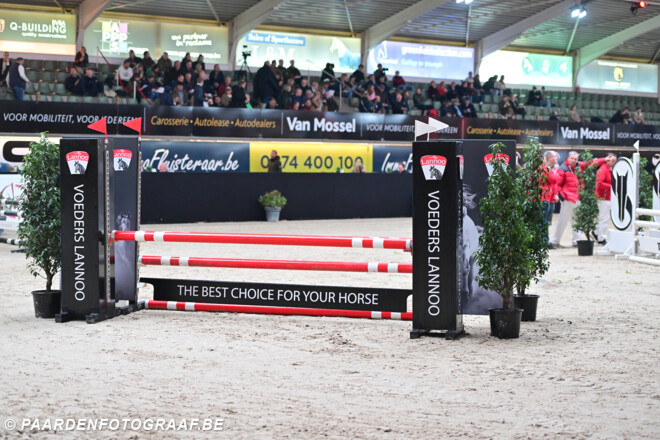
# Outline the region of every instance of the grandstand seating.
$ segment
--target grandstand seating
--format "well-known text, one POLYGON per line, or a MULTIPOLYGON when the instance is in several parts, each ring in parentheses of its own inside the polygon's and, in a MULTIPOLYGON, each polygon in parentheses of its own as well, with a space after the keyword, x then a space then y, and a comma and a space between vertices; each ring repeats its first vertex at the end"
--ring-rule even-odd
MULTIPOLYGON (((546 121, 554 111, 560 120, 566 121, 568 112, 573 104, 577 105, 578 112, 587 120, 595 116, 607 122, 616 111, 627 106, 631 111, 640 106, 645 114, 647 124, 660 125, 660 105, 655 97, 642 97, 596 93, 576 93, 569 90, 548 90, 546 94, 553 106, 551 108, 543 107, 525 106, 527 113, 527 119, 535 119, 537 114, 546 121)), ((93 97, 85 97, 70 95, 63 86, 72 63, 65 61, 55 61, 31 59, 26 61, 26 74, 33 83, 27 86, 25 99, 33 101, 39 100, 57 102, 109 103, 114 104, 117 100, 105 96, 93 97)), ((490 112, 497 119, 499 112, 498 104, 502 98, 498 96, 484 95, 483 103, 475 105, 479 117, 486 118, 490 112)), ((112 69, 106 64, 92 65, 97 71, 98 79, 103 82, 107 76, 112 74, 112 69)), ((512 88, 512 93, 517 96, 520 104, 525 105, 529 88, 512 88)), ((344 111, 356 111, 359 103, 358 98, 354 97, 343 106, 344 111)), ((135 98, 123 98, 118 99, 119 105, 140 104, 135 98)), ((418 87, 425 91, 429 83, 409 83, 414 89, 418 87)), ((425 104, 440 108, 440 102, 427 100, 425 104)), ((420 110, 410 109, 409 115, 421 115, 420 110)), ((0 95, 0 99, 12 99, 12 94, 0 95)), ((319 81, 320 77, 311 77, 310 81, 319 81)), ((150 105, 143 100, 142 105, 150 105)), ((158 99, 153 104, 158 105, 158 99)))

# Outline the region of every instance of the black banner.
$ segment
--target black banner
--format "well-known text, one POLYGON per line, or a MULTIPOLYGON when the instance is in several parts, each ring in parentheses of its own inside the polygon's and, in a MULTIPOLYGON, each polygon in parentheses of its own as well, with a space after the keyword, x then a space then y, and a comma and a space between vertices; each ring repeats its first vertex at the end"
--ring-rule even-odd
POLYGON ((464 269, 463 260, 462 205, 463 197, 462 181, 464 171, 461 142, 439 141, 413 143, 413 240, 414 244, 413 255, 413 330, 411 334, 413 338, 433 330, 446 330, 448 338, 463 331, 461 297, 464 269))
POLYGON ((45 131, 62 134, 78 134, 89 135, 93 133, 86 126, 106 117, 108 134, 133 134, 132 130, 124 127, 123 123, 143 115, 143 108, 139 106, 124 105, 120 106, 107 104, 80 104, 22 101, 0 101, 0 118, 3 132, 28 133, 39 133, 45 131))
POLYGON ((405 289, 390 289, 284 284, 250 283, 179 279, 142 278, 141 281, 154 286, 154 300, 163 301, 190 302, 217 304, 232 304, 302 308, 377 311, 402 313, 407 311, 407 299, 413 292, 405 289))
POLYGON ((538 136, 541 143, 548 144, 554 144, 557 137, 557 122, 547 121, 533 121, 506 119, 485 119, 467 118, 465 121, 465 139, 515 139, 519 143, 525 143, 529 136, 538 136))
MULTIPOLYGON (((140 229, 139 214, 139 202, 140 154, 137 137, 121 138, 110 138, 110 149, 112 153, 112 166, 114 173, 114 177, 111 181, 114 197, 114 217, 110 220, 113 230, 127 230, 136 231, 140 229)), ((138 279, 137 257, 138 247, 136 242, 121 241, 114 243, 114 267, 115 271, 114 300, 127 300, 133 303, 137 302, 136 286, 138 279)))
POLYGON ((633 146, 636 141, 640 142, 640 146, 644 147, 660 145, 660 126, 629 124, 619 124, 614 126, 614 141, 615 145, 633 146))
POLYGON ((104 160, 102 142, 97 139, 62 139, 60 142, 61 196, 62 228, 61 232, 62 246, 62 259, 61 274, 62 296, 61 310, 63 315, 73 318, 83 318, 92 313, 100 313, 100 300, 105 296, 105 271, 104 264, 106 260, 105 249, 99 233, 104 230, 104 213, 103 202, 105 198, 103 184, 104 174, 104 160))

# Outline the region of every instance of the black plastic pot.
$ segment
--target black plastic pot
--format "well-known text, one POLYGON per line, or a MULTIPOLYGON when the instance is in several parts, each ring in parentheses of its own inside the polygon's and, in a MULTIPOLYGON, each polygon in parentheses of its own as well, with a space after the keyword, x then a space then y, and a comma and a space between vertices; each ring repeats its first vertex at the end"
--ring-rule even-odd
POLYGON ((591 256, 593 255, 594 243, 593 241, 585 240, 579 240, 578 242, 577 240, 578 251, 578 255, 581 256, 591 256))
POLYGON ((46 318, 51 319, 55 317, 55 314, 60 313, 61 299, 61 290, 50 290, 52 291, 41 290, 41 291, 32 291, 35 313, 35 317, 40 318, 46 318))
POLYGON ((530 322, 536 321, 536 314, 539 295, 525 295, 523 296, 514 296, 514 307, 521 309, 523 309, 522 318, 520 320, 530 322))
POLYGON ((520 326, 523 309, 505 309, 499 308, 497 309, 489 309, 491 333, 492 336, 496 336, 501 339, 511 339, 518 338, 520 333, 520 326))

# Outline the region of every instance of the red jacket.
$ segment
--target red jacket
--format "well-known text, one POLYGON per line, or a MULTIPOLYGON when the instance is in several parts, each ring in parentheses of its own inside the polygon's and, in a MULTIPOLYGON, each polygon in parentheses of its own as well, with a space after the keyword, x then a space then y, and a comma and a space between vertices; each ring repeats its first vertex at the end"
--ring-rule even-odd
POLYGON ((558 188, 557 184, 559 179, 558 169, 549 169, 545 163, 541 167, 543 173, 546 177, 546 181, 543 186, 542 201, 553 203, 555 202, 555 197, 558 193, 558 188))
MULTIPOLYGON (((581 185, 576 174, 576 167, 571 168, 568 163, 567 159, 558 171, 559 178, 558 179, 558 193, 559 197, 574 203, 578 201, 579 197, 579 189, 581 185)), ((578 165, 582 171, 587 168, 587 166, 594 163, 599 166, 605 163, 605 158, 595 159, 590 163, 584 162, 578 162, 578 165)))
POLYGON ((607 163, 601 165, 597 172, 596 181, 595 193, 597 199, 610 201, 611 195, 611 169, 607 163))

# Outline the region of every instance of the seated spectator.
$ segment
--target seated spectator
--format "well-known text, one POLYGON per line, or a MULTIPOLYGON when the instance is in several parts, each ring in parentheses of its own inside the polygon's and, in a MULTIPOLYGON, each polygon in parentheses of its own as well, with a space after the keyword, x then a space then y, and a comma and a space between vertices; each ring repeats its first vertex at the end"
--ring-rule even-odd
POLYGON ((293 101, 290 110, 300 110, 300 106, 301 108, 299 101, 293 101))
POLYGON ((282 91, 279 97, 279 108, 285 110, 290 109, 292 105, 292 101, 291 86, 286 84, 282 87, 282 91))
POLYGON ((301 77, 301 73, 300 72, 295 66, 295 62, 294 60, 290 60, 290 65, 287 69, 287 78, 291 78, 295 80, 301 77))
POLYGON ((278 108, 278 104, 275 98, 273 97, 271 97, 267 103, 265 108, 268 109, 276 109, 278 108))
POLYGON ((619 123, 628 124, 630 120, 630 115, 628 106, 618 111, 610 118, 609 122, 612 123, 619 123))
POLYGON ((80 77, 79 77, 77 69, 73 68, 75 69, 70 69, 70 75, 66 78, 65 83, 65 89, 69 92, 76 95, 83 95, 82 88, 82 82, 80 77))
POLYGON ((567 116, 569 122, 584 122, 584 120, 582 116, 580 116, 577 110, 577 105, 573 104, 570 109, 567 116))
POLYGON ((468 84, 467 90, 464 91, 464 98, 465 96, 469 97, 471 102, 474 103, 479 103, 483 101, 483 97, 480 94, 479 90, 475 89, 474 82, 470 83, 466 83, 468 84))
POLYGON ((474 81, 473 72, 469 72, 468 77, 464 80, 469 84, 474 84, 474 81))
POLYGON ((321 77, 320 80, 322 84, 326 79, 331 83, 335 81, 334 64, 330 63, 326 63, 325 67, 322 71, 321 77))
POLYGON ((366 173, 366 169, 364 165, 361 161, 357 160, 353 169, 352 173, 366 173))
POLYGON ((348 75, 345 73, 341 73, 340 77, 338 82, 336 82, 334 90, 335 90, 335 96, 340 96, 340 92, 343 97, 348 97, 348 90, 354 86, 349 83, 348 75))
POLYGON ((160 105, 167 106, 173 106, 174 102, 172 94, 172 88, 169 86, 165 86, 163 92, 160 97, 160 105))
POLYGON ((184 74, 189 73, 193 75, 195 71, 192 64, 192 61, 189 60, 184 63, 182 61, 180 71, 178 72, 184 74))
POLYGON ((88 55, 84 46, 83 45, 77 53, 74 59, 74 65, 76 68, 80 68, 82 69, 86 68, 89 63, 89 60, 88 55))
POLYGON ((431 81, 431 82, 426 92, 428 98, 434 101, 439 100, 440 100, 443 94, 440 93, 436 85, 435 81, 431 81))
POLYGON ((386 73, 387 69, 383 68, 382 64, 379 63, 376 70, 375 70, 373 74, 375 79, 377 83, 380 77, 384 77, 384 80, 387 81, 387 77, 385 71, 386 73))
POLYGON ((406 90, 405 89, 402 93, 402 103, 403 101, 405 107, 409 110, 408 111, 412 108, 411 106, 411 102, 410 91, 406 90))
POLYGON ((426 99, 422 93, 420 88, 418 87, 413 95, 413 101, 414 107, 422 111, 423 112, 425 111, 433 108, 433 105, 428 105, 424 104, 424 103, 426 99))
POLYGON ((438 117, 438 112, 436 109, 432 108, 427 111, 427 115, 431 118, 433 118, 437 119, 438 117))
POLYGON ((337 102, 334 98, 335 91, 329 88, 322 91, 322 96, 324 111, 335 112, 339 110, 339 106, 337 102))
POLYGON ((181 62, 179 61, 175 61, 168 73, 165 76, 164 80, 165 84, 169 84, 178 82, 177 79, 179 75, 183 75, 184 74, 180 73, 181 67, 181 62))
POLYGON ((482 87, 484 92, 489 94, 494 95, 495 93, 494 89, 496 80, 497 80, 497 76, 496 75, 491 77, 484 83, 482 87))
POLYGON ((372 113, 376 113, 377 109, 375 104, 375 100, 376 96, 373 92, 373 100, 369 98, 370 96, 370 90, 374 89, 371 84, 360 99, 359 108, 359 112, 372 113))
POLYGON ((224 94, 227 89, 231 89, 231 85, 232 79, 230 76, 225 76, 224 79, 223 83, 221 83, 218 87, 216 92, 218 96, 220 96, 224 95, 224 94))
POLYGON ((470 98, 469 96, 464 96, 460 109, 462 116, 468 118, 476 118, 477 116, 477 111, 473 104, 471 103, 470 98))
POLYGON ((450 100, 446 99, 443 102, 442 106, 440 108, 440 117, 457 117, 458 115, 456 107, 452 104, 450 100))
POLYGON ((508 97, 515 115, 519 115, 522 116, 522 119, 525 119, 526 113, 526 109, 518 103, 517 96, 515 95, 504 95, 508 97))
POLYGON ((81 80, 82 85, 81 90, 83 95, 95 97, 103 93, 104 89, 103 85, 94 75, 94 70, 87 67, 85 76, 81 80))
POLYGON ((171 81, 167 78, 170 72, 173 68, 172 62, 169 58, 168 52, 164 52, 162 56, 158 59, 157 65, 160 71, 166 78, 166 82, 170 82, 171 81))
POLYGON ((301 78, 299 84, 304 96, 308 90, 312 90, 310 86, 307 83, 307 79, 303 78, 301 78))
POLYGON ((454 107, 456 114, 456 116, 461 117, 462 115, 461 111, 460 110, 460 102, 458 98, 454 98, 451 102, 452 107, 454 107))
POLYGON ((231 106, 232 96, 232 87, 227 87, 221 97, 221 105, 224 107, 229 107, 231 106))
POLYGON ((142 61, 143 60, 138 57, 135 56, 134 50, 130 50, 129 52, 129 56, 128 58, 130 65, 131 68, 135 68, 136 65, 141 64, 142 61))
POLYGON ((155 81, 153 76, 149 76, 141 80, 140 85, 140 90, 142 92, 138 94, 138 99, 142 97, 142 94, 148 101, 153 101, 159 97, 158 92, 155 91, 161 86, 155 81))
POLYGON ((556 111, 552 111, 552 112, 548 120, 553 121, 559 121, 558 115, 556 111))
POLYGON ((184 84, 181 82, 177 83, 173 91, 172 90, 172 95, 173 105, 178 106, 187 106, 190 104, 189 95, 188 91, 185 89, 184 84))
POLYGON ((634 124, 642 125, 646 125, 646 122, 641 108, 637 107, 634 113, 632 113, 632 120, 634 124))
POLYGON ((245 108, 247 103, 249 102, 249 96, 246 92, 246 80, 241 79, 238 84, 232 87, 232 99, 229 107, 240 108, 245 108))
POLYGON ((355 83, 358 84, 363 83, 361 82, 365 81, 364 66, 360 64, 357 70, 352 73, 350 77, 355 79, 355 83))
POLYGON ((478 74, 474 76, 474 88, 478 91, 480 95, 483 93, 482 85, 481 83, 479 74, 478 74))
POLYGON ((291 98, 292 101, 291 108, 296 102, 300 108, 304 103, 306 99, 303 93, 303 89, 301 87, 297 87, 294 92, 292 97, 291 98))
POLYGON ((504 77, 505 76, 501 75, 499 80, 497 80, 494 84, 493 88, 496 95, 502 96, 504 91, 506 88, 506 86, 504 82, 504 77))
POLYGON ((130 65, 130 60, 126 59, 123 63, 117 70, 117 77, 120 82, 128 83, 132 80, 134 73, 132 68, 130 65))
POLYGON ((323 102, 322 95, 320 91, 317 91, 313 96, 311 100, 311 104, 312 104, 310 109, 313 111, 323 111, 323 102))
POLYGON ((545 107, 551 107, 552 105, 550 100, 547 96, 544 85, 542 86, 540 90, 542 97, 543 102, 545 107))
POLYGON ((181 61, 181 63, 182 67, 186 65, 189 60, 192 64, 192 60, 190 52, 187 52, 184 56, 184 57, 181 61))
POLYGON ((396 71, 395 74, 392 79, 394 87, 402 91, 405 90, 411 91, 413 90, 412 86, 410 86, 406 85, 405 79, 401 76, 400 75, 399 71, 396 71))
POLYGON ((397 90, 394 95, 394 99, 391 106, 392 114, 406 114, 408 111, 408 109, 404 101, 403 102, 403 97, 401 93, 397 90))
POLYGON ((217 90, 220 86, 220 85, 224 84, 224 74, 220 68, 220 64, 215 64, 213 69, 210 73, 208 77, 209 83, 213 90, 217 90))
POLYGON ((209 106, 212 107, 223 107, 222 102, 221 96, 216 95, 212 98, 214 99, 209 100, 209 106))
POLYGON ((381 82, 376 90, 376 95, 380 98, 380 102, 382 106, 386 113, 387 113, 390 107, 390 96, 388 91, 387 90, 386 84, 385 84, 381 82))
POLYGON ((152 68, 156 64, 154 60, 151 58, 150 53, 149 51, 144 51, 142 61, 142 65, 145 72, 152 68))
POLYGON ((197 69, 197 66, 201 66, 201 70, 205 71, 206 69, 205 70, 204 56, 201 54, 199 54, 196 61, 192 63, 192 66, 193 70, 197 69))
POLYGON ((137 64, 133 69, 133 76, 134 80, 141 80, 145 77, 144 70, 142 64, 137 64))
POLYGON ((512 118, 515 114, 515 112, 511 104, 508 96, 503 96, 499 104, 499 110, 500 114, 503 119, 508 119, 512 118))

